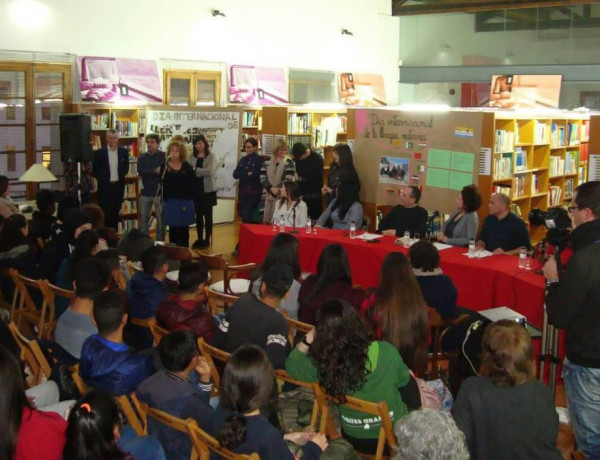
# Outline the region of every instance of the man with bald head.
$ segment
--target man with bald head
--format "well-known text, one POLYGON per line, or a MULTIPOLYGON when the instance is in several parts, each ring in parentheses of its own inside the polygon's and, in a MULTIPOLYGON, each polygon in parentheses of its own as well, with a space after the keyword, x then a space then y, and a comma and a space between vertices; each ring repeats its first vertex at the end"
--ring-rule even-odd
POLYGON ((481 249, 485 249, 496 254, 518 254, 521 247, 531 249, 528 230, 523 220, 510 211, 510 200, 508 196, 500 193, 493 194, 488 205, 489 210, 489 214, 484 221, 477 246, 481 249))

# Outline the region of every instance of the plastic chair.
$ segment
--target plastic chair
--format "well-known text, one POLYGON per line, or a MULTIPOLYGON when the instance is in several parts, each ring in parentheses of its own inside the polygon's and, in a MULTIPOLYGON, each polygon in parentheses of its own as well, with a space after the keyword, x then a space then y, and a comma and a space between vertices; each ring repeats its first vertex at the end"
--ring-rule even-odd
MULTIPOLYGON (((189 434, 193 445, 197 452, 207 449, 211 452, 213 452, 228 460, 260 460, 260 458, 256 452, 249 455, 237 454, 221 446, 217 440, 201 429, 199 427, 195 420, 190 419, 187 424, 189 434)), ((204 460, 205 457, 200 456, 200 460, 204 460)))

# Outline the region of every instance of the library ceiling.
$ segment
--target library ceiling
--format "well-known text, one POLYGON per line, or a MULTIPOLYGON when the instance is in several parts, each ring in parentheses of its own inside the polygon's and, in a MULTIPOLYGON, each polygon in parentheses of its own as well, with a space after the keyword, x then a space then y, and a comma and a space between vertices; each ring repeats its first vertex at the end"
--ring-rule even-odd
POLYGON ((392 0, 392 11, 393 15, 398 16, 447 13, 458 13, 456 12, 471 13, 498 10, 505 10, 534 9, 550 7, 563 10, 576 5, 588 5, 599 4, 600 0, 568 0, 564 1, 546 0, 531 1, 523 0, 498 0, 492 1, 470 0, 392 0))

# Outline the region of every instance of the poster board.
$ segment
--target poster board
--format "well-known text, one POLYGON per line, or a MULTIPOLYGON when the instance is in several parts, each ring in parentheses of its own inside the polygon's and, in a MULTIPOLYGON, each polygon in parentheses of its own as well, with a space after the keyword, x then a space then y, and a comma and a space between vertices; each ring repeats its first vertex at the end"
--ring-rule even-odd
POLYGON ((422 185, 422 197, 419 204, 427 209, 448 213, 455 209, 455 198, 463 186, 478 182, 478 171, 483 119, 483 113, 458 111, 427 113, 397 111, 377 109, 359 109, 355 114, 356 142, 354 162, 361 181, 361 201, 381 205, 399 205, 401 189, 408 185, 422 185))
POLYGON ((562 75, 493 75, 491 83, 489 99, 489 107, 508 109, 529 108, 558 108, 560 95, 562 75))

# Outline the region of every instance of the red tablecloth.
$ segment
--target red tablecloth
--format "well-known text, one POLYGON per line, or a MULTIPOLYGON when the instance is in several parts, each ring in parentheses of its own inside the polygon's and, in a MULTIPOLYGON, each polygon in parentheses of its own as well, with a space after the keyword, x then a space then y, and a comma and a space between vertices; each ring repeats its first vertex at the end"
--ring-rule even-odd
MULTIPOLYGON (((440 251, 442 271, 451 277, 459 293, 458 304, 476 311, 501 306, 506 306, 526 316, 528 321, 536 326, 541 327, 543 318, 544 276, 518 268, 518 258, 514 256, 499 255, 481 259, 471 259, 463 255, 468 251, 463 248, 448 248, 440 251)), ((351 240, 348 236, 348 231, 324 229, 319 229, 318 234, 307 234, 301 229, 294 236, 298 239, 300 248, 300 264, 303 271, 315 273, 319 256, 324 247, 332 243, 341 243, 348 252, 352 272, 353 282, 366 288, 378 286, 379 282, 379 273, 383 260, 387 254, 393 251, 407 253, 408 249, 394 243, 395 237, 385 236, 376 244, 357 239, 351 240)), ((239 263, 255 262, 259 263, 264 259, 271 241, 277 233, 272 231, 272 226, 243 224, 240 229, 239 242, 239 263)))

